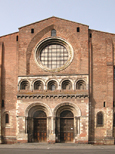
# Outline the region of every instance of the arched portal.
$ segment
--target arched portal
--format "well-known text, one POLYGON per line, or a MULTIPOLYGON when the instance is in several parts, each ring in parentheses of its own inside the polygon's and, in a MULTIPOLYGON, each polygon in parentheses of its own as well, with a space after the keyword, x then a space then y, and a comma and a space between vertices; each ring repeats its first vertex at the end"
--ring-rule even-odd
POLYGON ((63 102, 65 103, 61 103, 56 106, 53 112, 53 114, 55 118, 55 130, 56 138, 56 142, 75 142, 75 138, 80 134, 80 122, 81 112, 78 106, 73 103, 67 102, 63 102))
POLYGON ((60 141, 63 142, 73 142, 74 136, 74 116, 72 112, 68 110, 64 110, 66 111, 62 111, 60 115, 60 141))
POLYGON ((51 116, 51 110, 46 104, 42 103, 34 103, 30 105, 29 105, 26 110, 25 115, 26 113, 26 128, 28 136, 28 142, 46 142, 49 134, 50 132, 49 130, 48 132, 48 128, 51 122, 49 121, 51 121, 49 117, 51 116))

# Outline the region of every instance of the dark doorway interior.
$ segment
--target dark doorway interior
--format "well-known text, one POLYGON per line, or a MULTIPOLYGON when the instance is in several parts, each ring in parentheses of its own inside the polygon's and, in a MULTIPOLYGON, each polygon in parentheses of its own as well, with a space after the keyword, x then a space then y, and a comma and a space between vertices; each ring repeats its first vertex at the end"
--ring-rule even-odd
POLYGON ((35 111, 34 118, 34 141, 37 142, 46 142, 47 138, 47 120, 46 115, 44 111, 37 111, 36 113, 35 111))
POLYGON ((73 142, 74 134, 74 117, 72 112, 68 110, 63 111, 60 115, 60 141, 63 142, 73 142))

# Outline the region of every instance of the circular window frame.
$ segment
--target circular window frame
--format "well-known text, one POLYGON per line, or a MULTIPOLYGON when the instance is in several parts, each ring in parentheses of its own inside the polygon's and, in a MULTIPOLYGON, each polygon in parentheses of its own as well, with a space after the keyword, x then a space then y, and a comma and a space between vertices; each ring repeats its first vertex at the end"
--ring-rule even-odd
POLYGON ((58 72, 62 70, 63 70, 69 66, 73 59, 74 55, 73 49, 72 47, 68 42, 61 38, 47 38, 43 40, 37 44, 34 50, 35 52, 35 60, 38 66, 44 70, 50 72, 58 72), (66 49, 68 52, 68 59, 65 63, 65 64, 57 68, 52 69, 45 66, 45 64, 44 66, 40 60, 40 52, 48 45, 53 45, 51 44, 56 44, 61 45, 66 48, 66 49))

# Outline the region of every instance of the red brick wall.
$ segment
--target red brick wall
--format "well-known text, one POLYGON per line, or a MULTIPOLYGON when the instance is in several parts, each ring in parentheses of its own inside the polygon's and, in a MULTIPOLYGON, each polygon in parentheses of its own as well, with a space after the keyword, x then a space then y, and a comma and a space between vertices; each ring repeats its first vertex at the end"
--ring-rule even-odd
POLYGON ((33 74, 31 75, 47 74, 47 75, 52 73, 50 73, 46 72, 37 66, 34 59, 34 49, 37 43, 46 38, 51 36, 51 31, 54 27, 56 29, 57 33, 57 37, 63 38, 64 39, 72 45, 74 52, 74 58, 70 66, 66 69, 56 74, 67 74, 65 73, 74 74, 88 74, 88 26, 86 26, 72 22, 67 21, 56 18, 50 18, 50 19, 39 22, 35 24, 32 24, 28 26, 20 28, 19 31, 20 38, 19 43, 19 68, 19 75, 24 75, 29 74, 27 75, 33 74), (34 28, 35 33, 33 34, 31 34, 31 28, 34 28), (76 31, 77 27, 80 27, 80 32, 78 32, 76 31), (28 61, 28 65, 27 67, 27 63, 28 61))
POLYGON ((18 45, 16 41, 16 37, 18 34, 19 33, 15 33, 13 34, 4 36, 0 38, 0 42, 3 42, 3 46, 2 65, 2 100, 4 100, 4 108, 2 108, 2 117, 3 115, 2 124, 2 135, 11 136, 16 136, 16 106, 17 100, 16 96, 17 92, 17 51, 18 45), (5 111, 8 111, 10 115, 10 119, 9 120, 10 124, 10 128, 9 128, 5 126, 4 118, 6 118, 3 116, 5 111), (5 130, 4 127, 5 127, 7 128, 5 130))
POLYGON ((103 139, 102 138, 109 136, 112 136, 113 126, 113 61, 114 57, 113 53, 114 49, 113 42, 114 44, 114 35, 107 33, 91 30, 90 29, 90 33, 92 33, 92 37, 90 40, 90 56, 91 54, 90 63, 90 99, 92 106, 91 113, 92 115, 90 121, 91 129, 92 134, 90 134, 91 139, 93 138, 94 140, 99 138, 103 139), (96 115, 98 111, 103 111, 104 115, 104 126, 101 128, 96 127, 96 115), (105 108, 104 105, 104 101, 105 103, 105 108))

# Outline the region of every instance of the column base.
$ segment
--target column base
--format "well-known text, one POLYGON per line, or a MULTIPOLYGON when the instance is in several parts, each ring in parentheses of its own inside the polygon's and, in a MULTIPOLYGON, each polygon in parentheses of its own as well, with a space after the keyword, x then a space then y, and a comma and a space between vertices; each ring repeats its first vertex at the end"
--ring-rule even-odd
POLYGON ((51 144, 55 144, 56 139, 56 135, 54 134, 49 134, 49 136, 48 143, 51 144))

